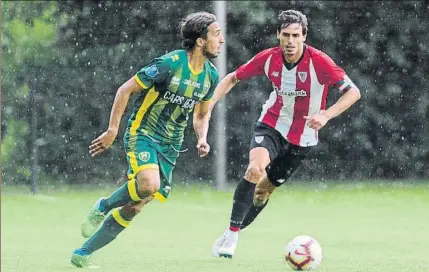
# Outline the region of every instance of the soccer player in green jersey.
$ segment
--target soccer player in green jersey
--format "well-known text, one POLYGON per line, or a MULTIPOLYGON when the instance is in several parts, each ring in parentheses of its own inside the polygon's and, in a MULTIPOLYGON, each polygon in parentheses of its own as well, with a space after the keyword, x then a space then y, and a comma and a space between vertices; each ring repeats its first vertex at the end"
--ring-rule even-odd
POLYGON ((218 72, 208 59, 214 58, 220 53, 220 47, 224 42, 224 37, 215 16, 206 12, 198 12, 189 15, 180 23, 180 31, 183 50, 176 50, 154 59, 139 71, 118 89, 111 112, 108 129, 91 143, 89 151, 92 156, 96 156, 110 147, 117 135, 120 121, 131 94, 138 94, 134 110, 129 119, 124 139, 124 144, 129 166, 128 181, 107 197, 103 197, 97 200, 84 219, 81 227, 82 235, 89 239, 79 248, 72 253, 71 263, 78 267, 89 267, 91 254, 114 240, 119 233, 129 226, 130 222, 143 206, 154 198, 164 202, 168 197, 171 187, 171 175, 183 141, 184 131, 189 119, 189 114, 193 111, 193 124, 197 140, 197 147, 200 158, 206 156, 210 150, 206 134, 210 117, 208 105, 219 80, 218 72))

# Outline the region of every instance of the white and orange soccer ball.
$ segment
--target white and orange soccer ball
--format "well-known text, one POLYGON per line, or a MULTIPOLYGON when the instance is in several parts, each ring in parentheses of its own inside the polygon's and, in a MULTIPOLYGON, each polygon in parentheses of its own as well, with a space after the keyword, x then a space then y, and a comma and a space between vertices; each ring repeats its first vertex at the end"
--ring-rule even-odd
POLYGON ((319 243, 312 237, 305 235, 301 235, 293 238, 287 245, 285 255, 285 259, 291 268, 295 270, 312 270, 319 266, 322 260, 322 249, 319 243))

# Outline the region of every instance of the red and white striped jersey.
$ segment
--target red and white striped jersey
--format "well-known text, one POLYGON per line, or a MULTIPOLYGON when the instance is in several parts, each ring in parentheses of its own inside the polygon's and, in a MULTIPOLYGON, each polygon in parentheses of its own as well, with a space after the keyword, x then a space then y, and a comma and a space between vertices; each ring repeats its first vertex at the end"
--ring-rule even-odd
POLYGON ((303 117, 314 115, 325 109, 326 105, 326 99, 329 86, 337 86, 341 91, 345 92, 354 85, 342 68, 338 67, 330 57, 321 51, 314 48, 306 44, 304 53, 299 62, 293 69, 289 70, 285 67, 283 53, 281 47, 270 48, 260 52, 249 61, 241 66, 236 71, 236 79, 242 80, 259 75, 265 75, 272 83, 273 89, 263 107, 258 121, 275 129, 283 135, 287 141, 295 145, 302 146, 315 146, 318 142, 318 131, 307 126, 307 120, 303 117))

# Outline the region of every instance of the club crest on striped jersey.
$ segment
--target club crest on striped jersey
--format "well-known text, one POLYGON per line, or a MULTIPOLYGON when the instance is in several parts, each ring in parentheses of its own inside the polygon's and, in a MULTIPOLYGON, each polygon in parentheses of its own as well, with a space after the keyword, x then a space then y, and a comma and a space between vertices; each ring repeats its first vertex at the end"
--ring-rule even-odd
POLYGON ((298 72, 298 76, 301 81, 301 82, 305 82, 307 78, 307 72, 298 72))

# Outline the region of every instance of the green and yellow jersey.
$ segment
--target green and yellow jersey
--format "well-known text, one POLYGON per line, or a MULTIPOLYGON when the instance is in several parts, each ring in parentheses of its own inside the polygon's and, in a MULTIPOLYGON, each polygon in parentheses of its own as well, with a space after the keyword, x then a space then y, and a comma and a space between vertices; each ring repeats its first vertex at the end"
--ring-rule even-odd
POLYGON ((198 102, 205 101, 209 101, 212 97, 219 80, 218 72, 212 63, 207 60, 202 71, 197 73, 191 68, 188 62, 187 52, 184 50, 175 50, 160 57, 156 58, 143 68, 134 76, 139 85, 144 89, 136 100, 136 104, 132 114, 129 119, 127 130, 128 136, 134 136, 147 135, 163 143, 170 144, 181 144, 183 140, 185 130, 189 116, 198 102))

